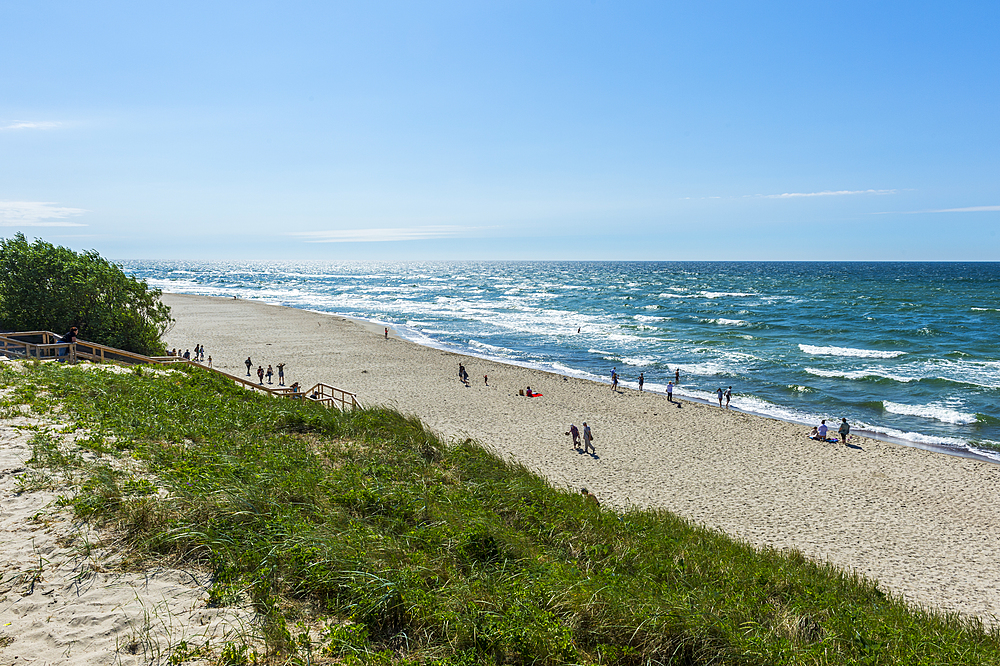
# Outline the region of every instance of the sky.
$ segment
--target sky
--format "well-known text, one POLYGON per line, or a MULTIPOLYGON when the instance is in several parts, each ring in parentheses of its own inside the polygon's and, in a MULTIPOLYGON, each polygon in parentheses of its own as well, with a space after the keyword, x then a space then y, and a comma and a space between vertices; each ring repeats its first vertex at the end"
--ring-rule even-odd
POLYGON ((630 2, 619 0, 456 2, 38 2, 0 0, 0 238, 19 233, 78 250, 96 250, 110 259, 241 260, 891 260, 1000 261, 1000 2, 630 2))

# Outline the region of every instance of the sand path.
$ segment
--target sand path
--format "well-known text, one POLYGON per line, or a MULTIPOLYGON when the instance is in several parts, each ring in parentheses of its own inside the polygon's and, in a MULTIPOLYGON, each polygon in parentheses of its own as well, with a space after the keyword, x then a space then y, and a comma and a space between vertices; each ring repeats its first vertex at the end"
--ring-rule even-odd
POLYGON ((615 393, 606 385, 450 353, 383 336, 382 328, 341 318, 248 301, 168 294, 163 297, 177 321, 165 337, 168 346, 189 349, 203 343, 218 369, 245 376, 247 355, 257 364, 287 363, 286 382, 300 381, 306 388, 319 380, 358 394, 362 403, 390 405, 415 416, 447 439, 473 438, 537 471, 558 486, 590 488, 606 506, 660 507, 761 546, 798 549, 805 554, 864 574, 913 603, 972 615, 994 623, 1000 614, 1000 518, 1000 466, 861 438, 850 447, 810 441, 801 426, 693 402, 668 403, 664 396, 625 389, 615 393), (596 435, 597 458, 575 452, 565 434, 571 422, 581 426, 587 420, 596 435), (463 362, 472 378, 468 388, 458 381, 458 363, 463 362), (531 399, 517 395, 527 385, 545 396, 531 399))

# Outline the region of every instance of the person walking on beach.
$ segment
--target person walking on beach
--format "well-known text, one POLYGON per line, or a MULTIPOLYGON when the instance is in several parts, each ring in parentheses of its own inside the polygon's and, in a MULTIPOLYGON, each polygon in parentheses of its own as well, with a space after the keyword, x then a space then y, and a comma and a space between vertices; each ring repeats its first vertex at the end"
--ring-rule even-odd
POLYGON ((641 371, 638 378, 639 393, 643 391, 644 377, 644 375, 641 371))
POLYGON ((259 384, 263 385, 264 370, 262 366, 258 366, 257 373, 257 375, 259 379, 259 384))
POLYGON ((245 362, 245 363, 247 370, 247 376, 250 377, 251 375, 251 370, 253 363, 250 357, 248 355, 248 357, 245 362))
POLYGON ((733 387, 729 386, 725 393, 725 405, 726 409, 729 409, 731 399, 732 395, 732 388, 733 387))
POLYGON ((273 369, 271 365, 269 363, 269 365, 266 372, 267 380, 267 384, 272 384, 273 369))
POLYGON ((487 387, 488 385, 488 375, 486 374, 484 374, 484 383, 487 387))
POLYGON ((720 386, 717 390, 717 395, 720 408, 723 406, 723 397, 724 395, 723 390, 720 386))
POLYGON ((616 391, 618 387, 618 375, 615 371, 612 374, 612 387, 611 387, 613 391, 616 391))
POLYGON ((674 386, 674 382, 668 381, 666 391, 667 397, 669 402, 673 402, 672 397, 673 390, 674 386))
POLYGON ((279 385, 284 386, 284 370, 285 364, 280 362, 277 366, 278 373, 279 385))
POLYGON ((569 434, 571 435, 573 448, 579 451, 580 439, 580 433, 578 429, 575 424, 571 424, 569 434))
POLYGON ((838 430, 838 432, 840 435, 842 443, 845 445, 847 444, 847 438, 850 432, 850 427, 848 423, 846 418, 842 418, 842 422, 838 430))
POLYGON ((583 430, 584 450, 585 453, 589 453, 596 454, 596 450, 592 443, 594 438, 591 429, 587 423, 588 422, 583 422, 584 432, 583 430))

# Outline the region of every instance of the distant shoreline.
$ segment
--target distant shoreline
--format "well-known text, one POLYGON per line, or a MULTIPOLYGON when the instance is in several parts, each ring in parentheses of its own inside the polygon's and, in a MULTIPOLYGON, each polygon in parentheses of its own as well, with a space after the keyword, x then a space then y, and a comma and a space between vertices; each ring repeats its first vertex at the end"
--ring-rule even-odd
MULTIPOLYGON (((286 308, 349 320, 376 335, 383 335, 383 329, 388 327, 390 335, 418 346, 476 359, 568 377, 582 381, 590 381, 610 388, 610 382, 602 380, 576 376, 556 370, 539 368, 531 365, 493 357, 444 343, 435 345, 421 342, 399 334, 390 323, 343 314, 271 303, 263 300, 243 299, 241 300, 282 308, 286 308)), ((924 443, 864 429, 856 429, 852 427, 852 435, 940 454, 987 463, 1000 466, 1000 459, 942 444, 924 443)), ((734 404, 729 410, 753 415, 758 417, 798 426, 808 429, 817 424, 798 420, 783 419, 772 415, 738 407, 734 404)), ((685 394, 682 399, 689 402, 711 406, 716 404, 711 400, 685 394)), ((201 298, 227 298, 216 296, 197 296, 201 298)), ((171 292, 163 292, 178 295, 191 295, 171 292)), ((674 391, 679 396, 683 391, 674 391)), ((963 262, 944 262, 948 263, 965 263, 963 262)))

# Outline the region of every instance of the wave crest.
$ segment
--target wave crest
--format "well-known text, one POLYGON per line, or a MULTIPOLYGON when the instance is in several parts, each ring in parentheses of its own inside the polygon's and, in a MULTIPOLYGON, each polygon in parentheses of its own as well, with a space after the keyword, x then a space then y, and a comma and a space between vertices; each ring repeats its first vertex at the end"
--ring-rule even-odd
POLYGON ((891 351, 860 349, 830 346, 817 346, 802 344, 797 345, 803 353, 814 355, 824 355, 848 357, 875 358, 896 358, 907 353, 903 351, 891 351))

